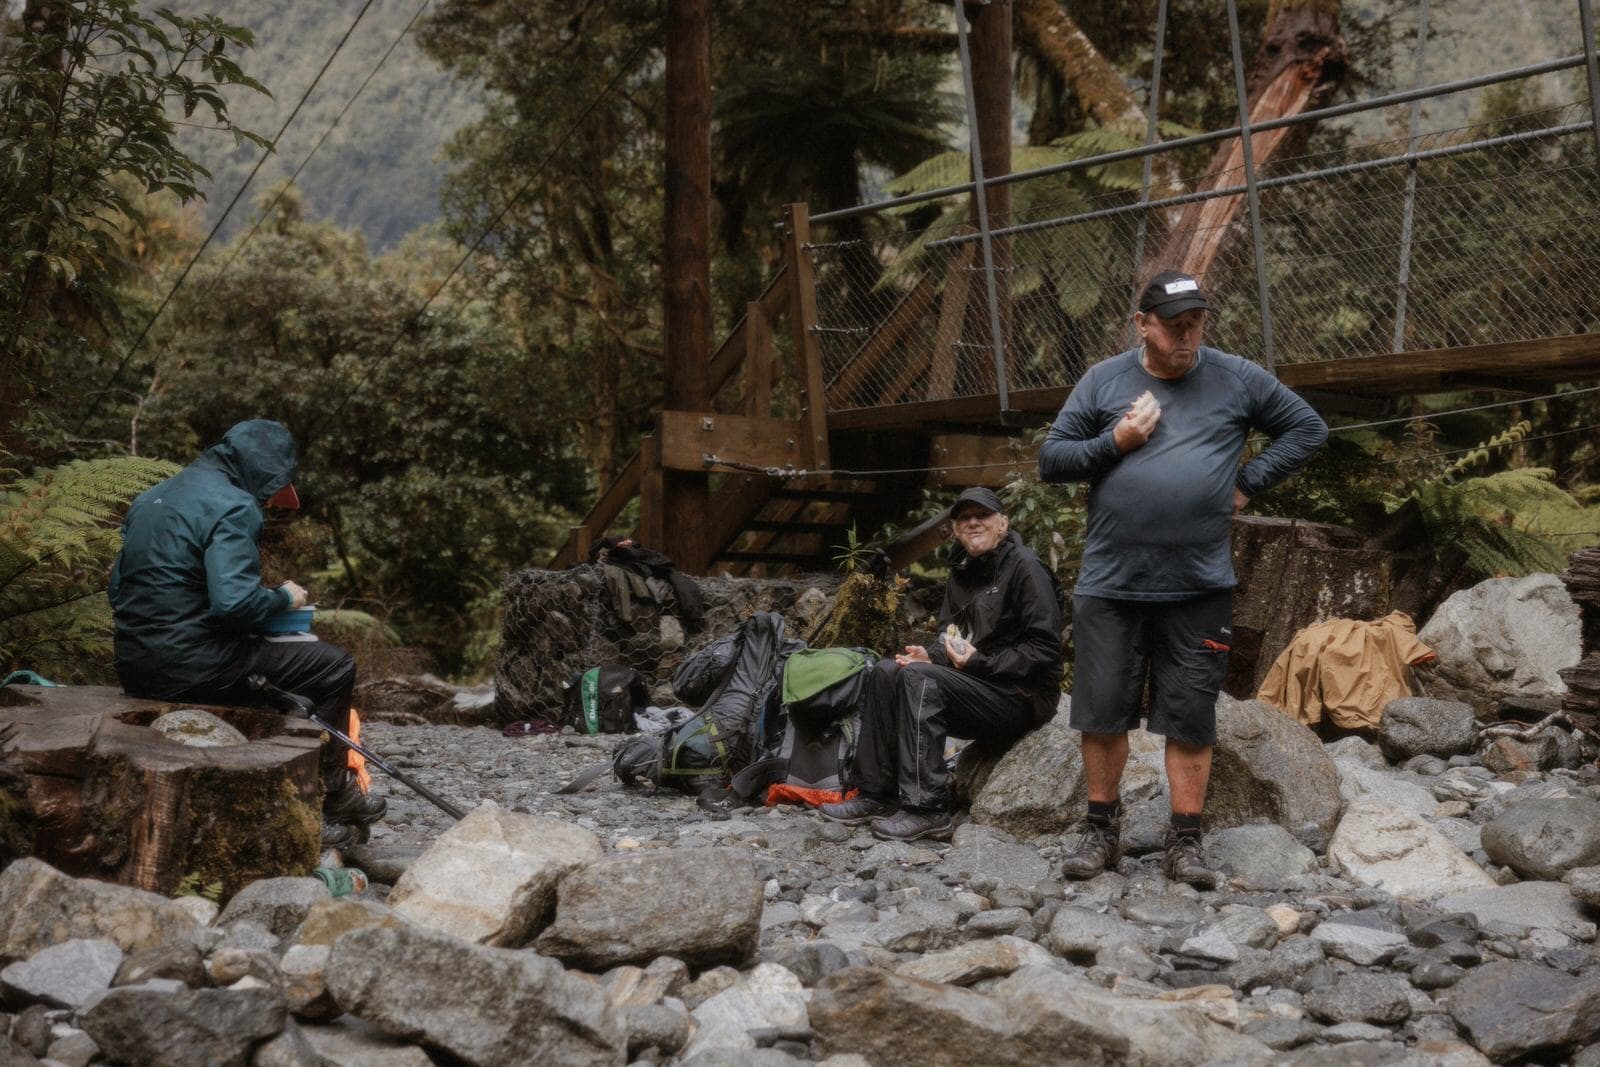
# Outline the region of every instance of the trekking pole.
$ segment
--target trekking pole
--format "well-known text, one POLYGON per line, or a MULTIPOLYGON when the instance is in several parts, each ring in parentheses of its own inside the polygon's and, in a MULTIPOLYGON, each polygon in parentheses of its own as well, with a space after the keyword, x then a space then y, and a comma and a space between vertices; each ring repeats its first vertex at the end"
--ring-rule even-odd
POLYGON ((452 804, 394 767, 372 750, 356 741, 315 714, 312 702, 303 696, 285 691, 269 682, 263 675, 255 674, 246 678, 249 687, 263 694, 281 711, 307 719, 417 794, 457 820, 464 818, 464 814, 452 804))

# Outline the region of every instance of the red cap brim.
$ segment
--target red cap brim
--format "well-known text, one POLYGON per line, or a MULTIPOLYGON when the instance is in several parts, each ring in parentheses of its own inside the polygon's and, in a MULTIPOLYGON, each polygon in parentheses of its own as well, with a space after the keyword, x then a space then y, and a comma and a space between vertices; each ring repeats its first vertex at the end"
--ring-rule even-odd
POLYGON ((266 501, 267 506, 277 507, 287 509, 299 509, 301 504, 293 483, 286 485, 266 501))

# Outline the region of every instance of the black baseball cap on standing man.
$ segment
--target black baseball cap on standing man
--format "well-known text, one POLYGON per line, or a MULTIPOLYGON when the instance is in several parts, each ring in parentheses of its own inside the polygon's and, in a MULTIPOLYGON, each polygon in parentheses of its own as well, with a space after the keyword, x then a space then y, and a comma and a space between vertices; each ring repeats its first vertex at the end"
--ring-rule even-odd
POLYGON ((1155 275, 1141 294, 1138 307, 1141 312, 1153 312, 1163 318, 1171 318, 1193 309, 1215 311, 1194 277, 1177 271, 1165 271, 1155 275))

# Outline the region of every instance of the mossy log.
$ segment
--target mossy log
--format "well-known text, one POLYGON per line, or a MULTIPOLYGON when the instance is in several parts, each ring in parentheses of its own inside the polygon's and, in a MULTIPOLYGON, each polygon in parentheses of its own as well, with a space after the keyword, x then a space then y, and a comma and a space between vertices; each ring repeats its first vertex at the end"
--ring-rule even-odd
POLYGON ((34 819, 34 854, 67 874, 103 879, 170 895, 179 885, 220 885, 226 897, 257 878, 308 874, 317 861, 320 824, 319 732, 309 724, 260 709, 203 706, 245 734, 246 744, 211 748, 187 747, 148 728, 157 717, 175 708, 201 706, 132 698, 108 687, 17 688, 0 689, 0 724, 15 724, 9 760, 22 770, 34 819))

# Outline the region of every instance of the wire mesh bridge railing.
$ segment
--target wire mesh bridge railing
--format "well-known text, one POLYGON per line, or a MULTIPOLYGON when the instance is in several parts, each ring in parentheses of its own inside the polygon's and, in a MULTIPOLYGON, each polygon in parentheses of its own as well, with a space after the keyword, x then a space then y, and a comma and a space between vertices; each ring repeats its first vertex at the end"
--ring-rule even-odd
MULTIPOLYGON (((1424 132, 1416 127, 1417 92, 1412 100, 1331 110, 1365 111, 1361 128, 1405 132, 1375 139, 1329 123, 1306 140, 1308 148, 1255 167, 1207 171, 1203 137, 1011 175, 1009 212, 988 215, 998 315, 992 318, 970 182, 959 195, 820 215, 809 250, 817 279, 817 324, 831 411, 997 394, 1002 375, 1008 392, 1069 386, 1088 365, 1132 345, 1131 311, 1140 280, 1174 266, 1195 272, 1217 306, 1208 342, 1270 366, 1596 332, 1600 321, 1600 175, 1591 98, 1424 132), (1251 179, 1259 193, 1258 218, 1243 203, 1251 179), (1150 179, 1141 178, 1141 154, 1151 158, 1150 179), (1253 225, 1259 225, 1261 256, 1256 258, 1253 225)), ((1524 70, 1582 69, 1582 55, 1524 70)), ((965 154, 952 156, 950 181, 966 183, 965 154)), ((1526 75, 1505 72, 1472 81, 1502 84, 1526 75)), ((1433 98, 1469 90, 1435 86, 1433 98)))

